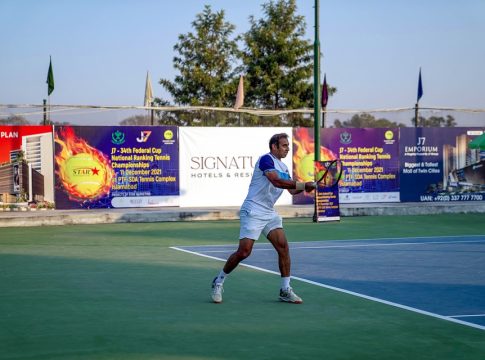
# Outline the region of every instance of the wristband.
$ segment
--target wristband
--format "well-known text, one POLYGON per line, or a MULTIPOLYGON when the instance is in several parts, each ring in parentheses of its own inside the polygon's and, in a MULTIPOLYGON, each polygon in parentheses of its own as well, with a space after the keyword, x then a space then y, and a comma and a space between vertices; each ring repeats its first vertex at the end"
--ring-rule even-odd
POLYGON ((296 182, 295 187, 296 190, 305 190, 305 183, 303 182, 296 182))

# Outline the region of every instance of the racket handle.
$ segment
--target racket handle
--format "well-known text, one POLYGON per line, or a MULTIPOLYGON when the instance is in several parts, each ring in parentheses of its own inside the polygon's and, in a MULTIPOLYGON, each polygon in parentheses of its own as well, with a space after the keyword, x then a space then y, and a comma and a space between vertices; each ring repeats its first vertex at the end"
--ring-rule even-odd
POLYGON ((306 192, 310 192, 317 188, 317 182, 306 182, 305 185, 305 190, 306 192), (309 187, 311 188, 308 188, 309 187))

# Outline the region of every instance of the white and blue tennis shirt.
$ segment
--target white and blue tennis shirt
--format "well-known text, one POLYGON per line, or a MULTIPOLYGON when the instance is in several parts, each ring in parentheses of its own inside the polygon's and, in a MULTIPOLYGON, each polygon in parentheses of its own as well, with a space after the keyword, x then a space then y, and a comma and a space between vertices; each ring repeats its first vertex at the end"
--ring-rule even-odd
POLYGON ((271 183, 265 175, 267 172, 276 171, 281 179, 291 179, 287 166, 279 159, 270 153, 268 153, 260 157, 256 163, 251 181, 249 187, 248 194, 241 207, 241 210, 246 210, 253 215, 270 215, 274 214, 274 205, 281 195, 284 190, 276 187, 271 183))

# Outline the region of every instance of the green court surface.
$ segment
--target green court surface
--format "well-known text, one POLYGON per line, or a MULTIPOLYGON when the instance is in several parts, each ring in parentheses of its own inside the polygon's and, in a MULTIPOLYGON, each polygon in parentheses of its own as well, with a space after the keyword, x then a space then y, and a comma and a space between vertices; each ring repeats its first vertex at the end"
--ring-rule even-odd
MULTIPOLYGON (((210 283, 222 266, 222 262, 173 250, 169 246, 224 244, 237 244, 238 221, 216 221, 212 222, 181 222, 4 228, 0 229, 0 359, 305 359, 485 359, 485 331, 427 316, 294 280, 292 285, 305 302, 301 305, 281 303, 277 299, 279 283, 278 275, 240 267, 225 282, 225 302, 215 305, 209 300, 210 283)), ((426 216, 391 216, 343 218, 339 223, 313 224, 310 219, 286 219, 284 223, 290 242, 323 240, 460 235, 483 235, 485 230, 484 214, 451 214, 426 216)), ((267 259, 274 262, 274 253, 267 259)))

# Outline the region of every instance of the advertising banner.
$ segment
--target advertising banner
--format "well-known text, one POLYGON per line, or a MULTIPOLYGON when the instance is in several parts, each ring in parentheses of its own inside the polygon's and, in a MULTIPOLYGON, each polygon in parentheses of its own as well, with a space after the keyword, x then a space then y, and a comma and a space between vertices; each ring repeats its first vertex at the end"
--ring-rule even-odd
MULTIPOLYGON (((3 164, 16 162, 19 156, 23 156, 23 160, 32 165, 33 169, 40 173, 43 178, 44 187, 43 196, 44 200, 54 202, 53 156, 53 140, 52 136, 53 130, 52 126, 21 125, 23 126, 0 126, 0 164, 3 164)), ((14 178, 14 188, 17 193, 21 190, 16 177, 14 178)), ((14 167, 14 173, 19 171, 19 167, 14 167)))
MULTIPOLYGON (((339 179, 329 179, 331 185, 326 185, 326 181, 319 182, 316 191, 316 222, 336 221, 340 220, 339 196, 338 183, 339 179), (337 182, 334 185, 333 181, 337 182)), ((315 174, 326 173, 330 161, 317 161, 315 164, 315 174)))
MULTIPOLYGON (((399 130, 382 128, 329 128, 321 130, 321 143, 320 156, 322 161, 336 159, 340 159, 343 164, 343 175, 339 185, 339 203, 396 202, 400 202, 399 193, 399 130)), ((300 181, 313 181, 314 142, 313 135, 313 129, 305 128, 295 128, 293 136, 294 151, 293 156, 294 176, 300 181)), ((313 203, 313 194, 302 194, 295 196, 294 204, 313 203)))
MULTIPOLYGON (((254 167, 259 157, 269 152, 269 141, 272 135, 279 133, 287 133, 291 145, 292 128, 237 128, 185 127, 180 129, 180 207, 240 206, 246 197, 254 167)), ((286 190, 278 201, 276 205, 287 205, 292 203, 291 196, 286 190)), ((281 159, 288 167, 291 175, 292 170, 291 157, 281 159)))
POLYGON ((473 139, 482 134, 485 129, 481 128, 473 128, 454 127, 450 128, 402 128, 400 135, 401 171, 401 202, 437 202, 460 201, 485 201, 485 154, 478 149, 470 148, 469 144, 473 139))
POLYGON ((61 209, 86 208, 108 208, 178 206, 179 174, 178 133, 176 126, 126 126, 74 127, 66 126, 55 128, 55 189, 56 208, 61 209))

